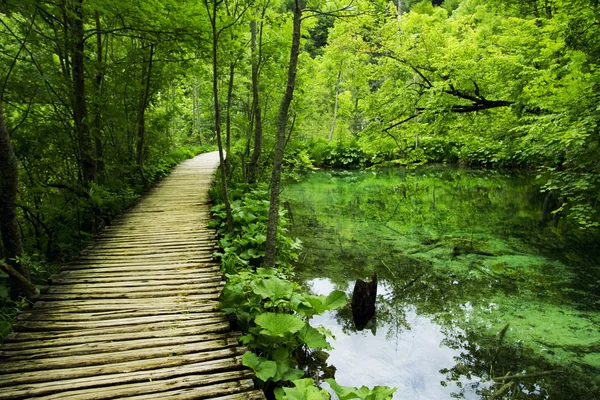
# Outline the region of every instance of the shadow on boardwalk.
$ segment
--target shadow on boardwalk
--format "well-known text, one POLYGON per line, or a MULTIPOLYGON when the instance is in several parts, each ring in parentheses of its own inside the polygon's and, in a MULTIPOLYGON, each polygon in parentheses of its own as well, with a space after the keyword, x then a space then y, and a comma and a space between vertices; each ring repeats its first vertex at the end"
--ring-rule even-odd
POLYGON ((244 352, 224 315, 214 310, 223 284, 219 266, 211 257, 216 245, 214 230, 205 227, 209 217, 207 194, 219 162, 215 152, 201 155, 178 166, 169 177, 162 180, 135 206, 112 225, 74 262, 66 266, 61 273, 53 277, 32 309, 19 315, 14 334, 8 336, 0 349, 0 399, 192 399, 263 399, 262 393, 253 389, 252 374, 241 366, 241 357, 244 352))

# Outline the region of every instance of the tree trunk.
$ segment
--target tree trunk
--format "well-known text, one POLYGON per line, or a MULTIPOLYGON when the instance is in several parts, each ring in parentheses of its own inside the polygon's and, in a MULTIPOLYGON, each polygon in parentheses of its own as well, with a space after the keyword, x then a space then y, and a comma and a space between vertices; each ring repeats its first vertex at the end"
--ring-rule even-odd
POLYGON ((279 211, 280 186, 281 174, 285 144, 285 135, 287 124, 289 109, 293 97, 300 46, 300 37, 303 2, 305 0, 295 0, 294 16, 293 21, 293 34, 286 90, 282 100, 278 117, 277 138, 271 181, 269 217, 267 229, 266 250, 264 262, 265 267, 275 267, 276 259, 276 248, 279 211))
POLYGON ((199 95, 199 86, 198 77, 194 75, 193 82, 192 94, 193 98, 193 122, 192 120, 193 126, 193 135, 194 137, 198 136, 199 144, 202 145, 201 129, 200 122, 200 118, 201 112, 200 114, 199 95))
POLYGON ((147 185, 147 179, 144 172, 144 153, 146 129, 145 118, 145 114, 149 100, 151 75, 153 62, 154 48, 154 44, 150 44, 150 52, 148 62, 143 64, 142 71, 142 86, 143 90, 141 96, 138 109, 137 126, 137 167, 143 184, 147 185))
MULTIPOLYGON (((211 21, 212 31, 212 52, 213 92, 215 123, 215 132, 217 139, 220 159, 221 185, 223 200, 226 209, 227 223, 227 227, 228 231, 232 231, 233 227, 233 219, 228 195, 227 180, 227 175, 221 129, 221 115, 218 88, 218 56, 217 52, 218 48, 217 12, 220 1, 213 0, 212 9, 212 17, 209 11, 209 17, 211 21)), ((208 0, 205 0, 205 4, 208 10, 208 0)))
MULTIPOLYGON (((4 120, 2 105, 0 102, 0 230, 4 254, 3 255, 7 263, 23 276, 26 280, 30 279, 29 271, 26 266, 17 262, 15 258, 22 255, 22 245, 20 232, 17 219, 16 208, 16 201, 18 186, 18 170, 17 161, 4 120)), ((10 277, 9 280, 11 299, 16 300, 20 296, 27 293, 17 279, 10 277)))
MULTIPOLYGON (((225 148, 226 154, 230 155, 231 149, 231 112, 233 97, 233 91, 235 72, 236 61, 231 62, 229 69, 229 76, 227 98, 226 126, 226 144, 225 148)), ((230 162, 225 158, 225 164, 227 175, 231 174, 231 167, 230 162)))
POLYGON ((98 12, 95 13, 96 35, 96 53, 97 69, 94 81, 94 90, 95 100, 93 104, 93 116, 91 126, 91 134, 94 140, 95 146, 94 156, 96 165, 96 174, 101 175, 104 170, 103 148, 101 127, 102 127, 101 117, 102 101, 102 89, 104 78, 103 49, 102 35, 101 32, 100 16, 98 12))
POLYGON ((86 100, 84 66, 84 31, 83 0, 71 0, 72 9, 70 18, 69 16, 72 38, 72 71, 73 93, 72 99, 73 105, 73 113, 75 130, 77 135, 81 176, 84 183, 87 184, 96 180, 96 167, 93 154, 94 153, 88 120, 88 116, 86 100))
POLYGON ((329 136, 329 141, 331 141, 334 133, 337 120, 337 116, 339 101, 339 90, 340 88, 342 69, 340 65, 340 69, 338 73, 336 84, 335 97, 334 106, 334 110, 332 124, 329 136))
POLYGON ((252 156, 250 160, 248 174, 248 183, 255 183, 259 174, 259 162, 262 151, 263 132, 262 129, 262 119, 259 94, 259 78, 260 56, 260 52, 257 52, 257 32, 256 19, 250 22, 251 32, 251 47, 252 69, 252 91, 253 97, 252 104, 254 123, 254 144, 252 156))

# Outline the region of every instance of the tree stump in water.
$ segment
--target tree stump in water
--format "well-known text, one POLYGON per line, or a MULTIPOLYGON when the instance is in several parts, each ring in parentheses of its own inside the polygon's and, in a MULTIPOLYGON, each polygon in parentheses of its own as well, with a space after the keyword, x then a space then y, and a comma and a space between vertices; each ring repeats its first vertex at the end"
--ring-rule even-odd
POLYGON ((377 291, 377 277, 376 273, 373 273, 370 282, 366 282, 360 279, 357 280, 354 288, 351 305, 354 323, 357 330, 363 330, 367 324, 375 314, 375 307, 377 291))

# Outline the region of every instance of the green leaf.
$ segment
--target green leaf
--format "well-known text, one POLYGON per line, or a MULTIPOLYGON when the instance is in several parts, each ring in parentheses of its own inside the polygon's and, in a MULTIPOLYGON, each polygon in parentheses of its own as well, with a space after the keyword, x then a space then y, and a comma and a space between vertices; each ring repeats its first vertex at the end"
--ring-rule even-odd
POLYGON ((297 316, 288 314, 265 313, 256 317, 255 321, 257 325, 264 329, 259 333, 274 336, 282 336, 286 333, 293 333, 297 332, 307 324, 297 316))
POLYGON ((304 372, 300 370, 290 367, 290 359, 291 359, 289 351, 283 347, 278 347, 273 353, 273 359, 277 365, 277 372, 272 381, 276 382, 281 381, 289 381, 301 378, 304 376, 304 372))
POLYGON ((263 298, 269 298, 273 300, 284 298, 288 300, 291 296, 293 291, 293 285, 291 282, 280 279, 276 277, 273 277, 268 279, 264 279, 260 281, 253 286, 253 292, 259 295, 263 298))
POLYGON ((258 378, 265 382, 270 378, 275 377, 277 370, 277 366, 274 361, 270 361, 262 357, 257 356, 254 352, 249 351, 244 354, 242 359, 242 363, 246 366, 252 368, 258 378))
POLYGON ((353 399, 368 400, 392 400, 393 394, 398 390, 395 388, 390 388, 386 386, 377 386, 371 389, 365 386, 359 388, 343 386, 339 385, 334 379, 329 378, 325 380, 336 394, 339 398, 339 400, 349 400, 353 399))
POLYGON ((329 294, 326 298, 324 304, 327 310, 332 310, 340 308, 347 304, 347 296, 343 291, 335 290, 329 294))
POLYGON ((311 378, 293 380, 295 387, 291 388, 288 387, 275 389, 275 395, 277 400, 329 400, 330 398, 329 394, 324 390, 317 387, 311 378))
POLYGON ((331 345, 327 341, 325 335, 320 332, 316 329, 307 324, 299 331, 299 336, 302 340, 309 348, 316 349, 324 348, 325 349, 330 350, 332 349, 331 345))

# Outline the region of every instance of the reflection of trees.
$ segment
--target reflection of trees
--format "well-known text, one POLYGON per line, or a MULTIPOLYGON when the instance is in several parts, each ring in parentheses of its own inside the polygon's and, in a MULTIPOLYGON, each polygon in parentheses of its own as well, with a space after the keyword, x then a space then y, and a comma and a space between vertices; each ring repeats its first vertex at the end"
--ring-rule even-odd
MULTIPOLYGON (((530 269, 489 268, 487 258, 507 250, 493 247, 500 237, 512 237, 520 246, 514 248, 514 254, 526 253, 528 249, 520 237, 536 237, 541 205, 531 201, 536 192, 527 179, 513 175, 509 178, 501 173, 464 171, 448 173, 436 171, 418 176, 396 177, 390 174, 380 181, 369 181, 370 175, 353 176, 353 180, 341 177, 337 181, 305 186, 290 199, 297 222, 294 233, 305 242, 302 267, 298 274, 308 278, 327 277, 338 287, 346 289, 359 278, 363 279, 376 272, 381 282, 385 282, 385 294, 378 297, 376 318, 368 328, 374 333, 383 326, 388 328, 387 336, 393 338, 409 328, 406 312, 412 309, 440 325, 446 336, 443 344, 460 352, 453 367, 445 371, 448 383, 472 382, 475 391, 485 398, 542 399, 547 394, 540 388, 550 388, 553 398, 586 398, 582 393, 598 393, 584 386, 591 381, 576 370, 560 375, 530 375, 551 369, 547 362, 522 345, 500 339, 499 334, 476 329, 469 321, 469 312, 464 306, 469 303, 474 307, 485 306, 494 295, 514 295, 525 292, 535 293, 542 283, 546 291, 557 295, 555 279, 530 269), (530 377, 489 380, 525 371, 530 377)), ((348 307, 337 311, 334 317, 345 333, 355 332, 351 311, 348 307)), ((600 371, 592 371, 594 377, 600 371)))

